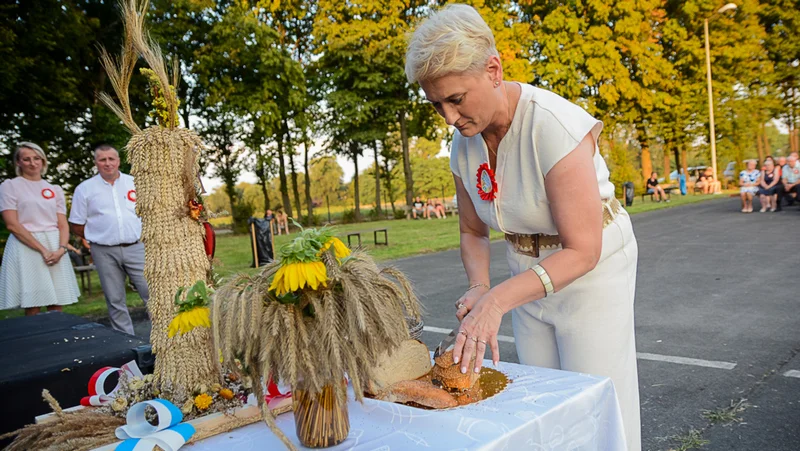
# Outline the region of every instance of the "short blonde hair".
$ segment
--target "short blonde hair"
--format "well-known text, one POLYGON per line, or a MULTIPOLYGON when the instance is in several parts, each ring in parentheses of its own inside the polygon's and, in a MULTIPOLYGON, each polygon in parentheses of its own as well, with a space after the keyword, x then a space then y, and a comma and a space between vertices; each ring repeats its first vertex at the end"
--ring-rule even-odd
POLYGON ((491 56, 499 56, 492 31, 477 11, 471 6, 460 4, 451 4, 433 14, 420 24, 409 39, 406 55, 405 71, 409 83, 433 79, 453 73, 462 73, 482 70, 491 56))
MULTIPOLYGON (((15 163, 19 163, 20 154, 22 149, 29 149, 35 152, 43 161, 43 163, 40 175, 45 175, 47 171, 48 167, 48 160, 45 153, 41 147, 34 143, 30 142, 22 142, 18 144, 13 157, 15 163)), ((15 172, 17 176, 22 176, 22 173, 18 164, 15 167, 15 172)))

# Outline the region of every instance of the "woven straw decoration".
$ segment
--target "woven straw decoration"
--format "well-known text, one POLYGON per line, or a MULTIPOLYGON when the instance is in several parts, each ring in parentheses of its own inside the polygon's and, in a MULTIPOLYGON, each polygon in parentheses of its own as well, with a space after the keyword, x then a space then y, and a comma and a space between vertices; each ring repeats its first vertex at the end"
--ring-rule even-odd
MULTIPOLYGON (((187 202, 195 197, 194 183, 198 173, 196 154, 202 146, 200 138, 190 130, 152 127, 132 136, 127 148, 137 192, 137 213, 142 219, 142 240, 145 245, 145 264, 144 275, 149 284, 150 297, 148 308, 152 322, 151 341, 156 358, 155 375, 157 384, 183 388, 190 391, 201 385, 210 385, 221 380, 212 347, 210 330, 201 326, 188 333, 168 338, 168 326, 178 311, 173 299, 179 287, 189 287, 198 280, 206 280, 210 265, 204 250, 202 226, 187 215, 187 202)), ((179 403, 184 400, 172 400, 179 403)))

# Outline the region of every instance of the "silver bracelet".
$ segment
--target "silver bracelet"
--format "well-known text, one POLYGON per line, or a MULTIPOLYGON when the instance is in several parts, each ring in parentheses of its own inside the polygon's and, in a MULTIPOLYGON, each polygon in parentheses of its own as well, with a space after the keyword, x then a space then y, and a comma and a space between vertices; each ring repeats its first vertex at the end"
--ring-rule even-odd
POLYGON ((545 289, 545 297, 546 297, 554 293, 554 287, 552 283, 551 279, 547 272, 541 265, 537 264, 530 269, 538 276, 545 289))

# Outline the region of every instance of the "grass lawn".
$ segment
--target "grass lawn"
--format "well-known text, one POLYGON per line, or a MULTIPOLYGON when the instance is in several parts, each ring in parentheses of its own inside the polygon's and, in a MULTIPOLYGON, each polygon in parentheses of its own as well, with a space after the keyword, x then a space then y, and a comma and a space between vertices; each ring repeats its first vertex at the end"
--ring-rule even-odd
MULTIPOLYGON (((450 216, 445 219, 417 220, 390 220, 335 226, 340 238, 346 243, 346 234, 355 231, 362 231, 362 244, 377 261, 384 261, 458 248, 459 243, 458 218, 450 216), (388 227, 389 246, 375 246, 372 229, 388 227)), ((258 270, 251 268, 252 260, 251 245, 249 235, 219 234, 217 240, 215 269, 223 278, 242 272, 252 273, 258 270)), ((97 273, 93 272, 90 278, 93 296, 82 295, 78 303, 65 307, 64 312, 87 317, 104 317, 107 312, 97 273)), ((642 203, 640 195, 628 210, 632 214, 689 204, 724 196, 700 195, 676 196, 668 203, 650 202, 649 197, 642 203)), ((142 302, 137 293, 129 291, 127 299, 130 307, 142 307, 142 302)), ((22 316, 24 312, 22 309, 0 311, 0 319, 22 316)), ((293 235, 276 236, 276 248, 289 241, 293 235)), ((502 234, 492 231, 492 240, 502 239, 502 234)))

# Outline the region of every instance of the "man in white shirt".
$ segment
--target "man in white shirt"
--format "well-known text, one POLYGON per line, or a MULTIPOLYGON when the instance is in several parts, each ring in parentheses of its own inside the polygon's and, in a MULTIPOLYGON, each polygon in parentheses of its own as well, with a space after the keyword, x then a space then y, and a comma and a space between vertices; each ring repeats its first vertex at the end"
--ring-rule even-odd
POLYGON ((782 167, 782 184, 778 188, 777 212, 782 210, 782 200, 786 198, 789 206, 793 206, 800 192, 800 163, 797 152, 792 152, 788 158, 788 163, 782 167))
POLYGON ((149 290, 143 275, 145 258, 144 245, 141 241, 141 220, 135 213, 136 195, 133 176, 119 172, 120 157, 116 149, 108 145, 101 145, 92 152, 99 174, 79 184, 73 195, 69 220, 71 232, 85 239, 91 244, 91 252, 106 300, 112 328, 134 335, 134 331, 126 302, 126 275, 128 276, 144 302, 149 301, 149 290))

